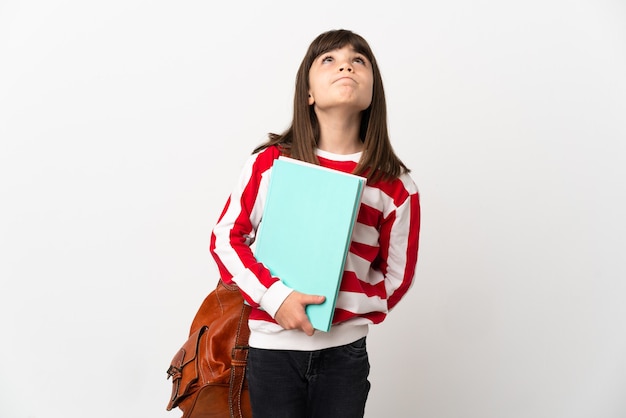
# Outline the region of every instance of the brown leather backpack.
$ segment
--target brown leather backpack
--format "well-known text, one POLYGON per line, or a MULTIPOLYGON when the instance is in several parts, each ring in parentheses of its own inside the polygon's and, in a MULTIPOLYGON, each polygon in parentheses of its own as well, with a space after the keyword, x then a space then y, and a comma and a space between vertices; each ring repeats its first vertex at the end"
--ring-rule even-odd
POLYGON ((252 417, 245 371, 247 361, 249 332, 248 323, 250 306, 246 305, 236 285, 228 285, 220 279, 215 290, 208 295, 201 305, 191 325, 189 339, 175 355, 167 372, 168 378, 172 378, 172 395, 167 407, 167 411, 177 407, 183 412, 182 418, 248 418, 252 417))

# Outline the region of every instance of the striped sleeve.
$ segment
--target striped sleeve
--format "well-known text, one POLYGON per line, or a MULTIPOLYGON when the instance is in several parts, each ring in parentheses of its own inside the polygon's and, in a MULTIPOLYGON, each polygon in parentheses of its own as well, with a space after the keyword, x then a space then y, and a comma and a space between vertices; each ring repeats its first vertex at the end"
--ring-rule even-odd
POLYGON ((254 307, 261 307, 273 317, 280 306, 291 290, 277 278, 272 276, 268 269, 254 257, 251 247, 256 235, 256 231, 261 220, 269 179, 270 169, 274 161, 279 155, 278 149, 272 147, 251 156, 244 165, 240 177, 225 206, 211 234, 210 251, 217 265, 222 279, 227 282, 233 282, 237 284, 247 302, 254 307))
POLYGON ((412 180, 407 176, 400 180, 405 183, 401 193, 393 197, 397 205, 396 209, 387 215, 383 221, 380 231, 380 238, 381 252, 383 261, 381 267, 385 277, 385 285, 387 296, 387 307, 388 311, 392 310, 405 295, 412 285, 414 280, 418 254, 420 226, 421 219, 419 194, 412 180))

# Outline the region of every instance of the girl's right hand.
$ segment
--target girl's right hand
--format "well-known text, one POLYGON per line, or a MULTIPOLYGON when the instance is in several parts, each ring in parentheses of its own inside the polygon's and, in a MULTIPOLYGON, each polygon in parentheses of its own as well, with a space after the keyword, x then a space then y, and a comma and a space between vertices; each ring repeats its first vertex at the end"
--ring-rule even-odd
POLYGON ((302 293, 294 290, 284 301, 277 311, 274 319, 285 329, 299 329, 309 336, 313 335, 314 329, 306 314, 305 309, 307 305, 316 304, 320 304, 324 302, 325 296, 311 295, 302 293))

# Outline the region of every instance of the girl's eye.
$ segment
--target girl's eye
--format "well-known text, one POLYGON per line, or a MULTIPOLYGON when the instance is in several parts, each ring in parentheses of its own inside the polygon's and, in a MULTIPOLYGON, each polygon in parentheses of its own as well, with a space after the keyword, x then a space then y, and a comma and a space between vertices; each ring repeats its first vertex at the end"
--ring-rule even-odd
POLYGON ((330 56, 324 56, 326 57, 322 58, 322 62, 324 63, 328 62, 332 62, 333 60, 334 59, 330 56))
POLYGON ((360 64, 361 64, 365 65, 366 63, 365 59, 361 57, 357 57, 353 60, 356 62, 360 64))

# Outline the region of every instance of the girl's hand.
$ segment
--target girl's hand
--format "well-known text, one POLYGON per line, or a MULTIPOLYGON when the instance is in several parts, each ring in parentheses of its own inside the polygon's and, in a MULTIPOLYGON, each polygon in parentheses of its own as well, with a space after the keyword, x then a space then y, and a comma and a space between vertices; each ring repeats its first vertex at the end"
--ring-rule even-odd
POLYGON ((314 329, 306 314, 305 309, 307 305, 314 304, 320 304, 324 302, 325 298, 324 296, 311 295, 298 292, 294 290, 284 301, 277 311, 274 319, 285 329, 299 329, 309 336, 313 335, 314 329))

